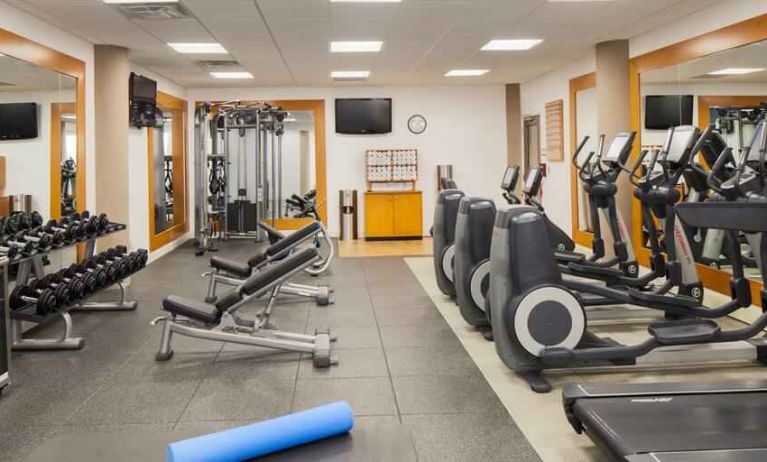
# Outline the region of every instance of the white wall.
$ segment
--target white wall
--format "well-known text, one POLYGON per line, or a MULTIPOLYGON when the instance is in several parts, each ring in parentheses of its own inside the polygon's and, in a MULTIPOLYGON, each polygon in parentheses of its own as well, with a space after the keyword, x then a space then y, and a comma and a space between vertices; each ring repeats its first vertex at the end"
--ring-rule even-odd
POLYGON ((564 162, 547 162, 547 174, 542 187, 543 204, 549 216, 555 223, 569 234, 572 227, 570 190, 571 152, 570 145, 569 102, 569 79, 591 72, 595 69, 595 56, 584 56, 580 61, 547 73, 531 81, 521 84, 521 111, 523 116, 532 115, 541 115, 541 139, 542 151, 545 152, 545 135, 546 131, 545 110, 545 103, 560 99, 564 101, 563 113, 565 114, 564 133, 564 162))
POLYGON ((7 169, 5 195, 28 194, 32 195, 32 209, 40 211, 47 218, 50 208, 50 168, 51 126, 50 115, 51 103, 58 102, 74 102, 74 92, 69 90, 48 90, 40 91, 0 92, 0 103, 36 102, 38 106, 38 137, 34 139, 24 140, 0 141, 0 154, 6 158, 6 165, 7 169))
MULTIPOLYGON (((93 69, 94 57, 92 44, 64 30, 51 25, 3 2, 0 2, 0 28, 7 30, 66 54, 85 62, 86 68, 86 138, 85 142, 86 154, 86 206, 92 210, 97 208, 95 189, 95 178, 92 174, 95 170, 95 158, 93 154, 95 145, 94 120, 94 78, 93 69)), ((9 178, 16 175, 24 176, 32 173, 13 171, 9 169, 7 174, 9 178)), ((46 204, 50 198, 46 198, 46 204)))
MULTIPOLYGON (((417 187, 424 192, 424 234, 428 233, 432 218, 437 185, 436 176, 436 164, 453 163, 457 183, 470 194, 489 196, 501 201, 499 184, 506 164, 505 92, 502 85, 482 86, 380 87, 324 88, 189 89, 188 94, 191 114, 194 101, 288 99, 325 99, 329 231, 333 236, 338 234, 338 189, 358 189, 360 196, 360 228, 364 227, 364 203, 362 195, 366 189, 364 153, 366 149, 387 148, 415 148, 419 150, 419 179, 417 187), (344 97, 389 97, 393 99, 393 132, 385 135, 356 136, 335 134, 334 99, 344 97), (424 115, 429 123, 426 132, 420 135, 411 135, 406 126, 408 118, 415 113, 424 115)), ((190 119, 188 145, 192 145, 193 125, 190 119)), ((194 190, 190 180, 190 198, 194 190)))

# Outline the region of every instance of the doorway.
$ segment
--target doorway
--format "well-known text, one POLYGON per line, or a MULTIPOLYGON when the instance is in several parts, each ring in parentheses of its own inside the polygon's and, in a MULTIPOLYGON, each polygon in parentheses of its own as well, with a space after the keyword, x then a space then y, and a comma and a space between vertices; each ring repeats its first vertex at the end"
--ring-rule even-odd
POLYGON ((523 122, 524 122, 523 129, 524 146, 523 157, 524 171, 528 172, 531 167, 536 167, 540 165, 540 117, 538 114, 533 116, 525 116, 523 122))

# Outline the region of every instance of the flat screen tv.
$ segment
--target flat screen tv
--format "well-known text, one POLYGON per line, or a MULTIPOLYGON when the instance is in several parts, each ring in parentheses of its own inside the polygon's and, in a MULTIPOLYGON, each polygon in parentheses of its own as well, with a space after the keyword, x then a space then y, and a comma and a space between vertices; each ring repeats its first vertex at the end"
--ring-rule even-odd
POLYGON ((38 112, 36 103, 7 103, 5 104, 0 104, 0 141, 9 140, 16 140, 33 139, 38 137, 38 112))
POLYGON ((645 97, 645 128, 649 130, 665 130, 671 127, 683 125, 691 125, 693 121, 693 95, 649 95, 645 97))
POLYGON ((336 133, 345 134, 381 134, 390 133, 392 129, 392 102, 391 98, 356 98, 352 99, 335 99, 335 106, 336 133))
POLYGON ((157 82, 141 75, 135 73, 131 73, 130 78, 130 98, 131 102, 146 103, 156 104, 157 86, 157 82))

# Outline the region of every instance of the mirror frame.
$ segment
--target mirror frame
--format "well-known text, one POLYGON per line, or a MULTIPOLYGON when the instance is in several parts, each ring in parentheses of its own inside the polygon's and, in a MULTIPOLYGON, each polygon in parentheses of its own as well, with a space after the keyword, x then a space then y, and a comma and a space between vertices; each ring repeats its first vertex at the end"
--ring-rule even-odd
MULTIPOLYGON (((75 111, 77 119, 77 159, 78 177, 83 180, 77 182, 76 196, 77 196, 78 211, 86 210, 86 149, 85 142, 86 118, 85 63, 73 57, 11 32, 0 28, 0 53, 76 79, 76 94, 75 111)), ((50 210, 48 211, 50 218, 59 218, 61 198, 60 173, 53 165, 58 166, 60 153, 56 151, 56 164, 51 164, 50 173, 50 210)), ((53 142, 51 142, 51 159, 53 159, 53 142)))
POLYGON ((179 114, 178 123, 173 123, 171 136, 173 140, 172 149, 174 171, 173 186, 174 190, 184 192, 174 197, 174 224, 159 233, 155 233, 154 201, 155 195, 153 178, 155 173, 153 169, 154 163, 154 129, 148 127, 147 134, 148 187, 148 227, 150 251, 154 251, 184 235, 188 230, 187 205, 187 149, 186 136, 187 114, 187 102, 180 98, 158 91, 157 96, 157 106, 161 109, 174 111, 179 114), (180 171, 182 175, 175 174, 180 171))
MULTIPOLYGON (((629 61, 631 129, 637 132, 637 139, 634 144, 630 162, 634 162, 638 157, 642 145, 641 136, 642 129, 640 83, 642 74, 649 71, 685 63, 706 56, 762 41, 767 40, 767 13, 720 29, 685 40, 633 58, 629 61)), ((631 222, 632 242, 640 264, 648 267, 650 251, 641 244, 641 208, 637 199, 632 199, 631 222)), ((698 273, 705 287, 724 294, 729 293, 730 274, 701 264, 697 264, 698 273)), ((762 302, 759 293, 763 284, 756 281, 750 281, 753 303, 758 305, 762 302)))
POLYGON ((572 164, 572 158, 578 145, 577 120, 577 95, 579 91, 595 88, 597 84, 596 77, 596 71, 570 79, 569 84, 569 119, 570 141, 570 154, 568 160, 568 167, 570 170, 571 188, 571 214, 572 238, 578 244, 588 248, 592 248, 593 233, 581 230, 579 224, 579 213, 578 190, 580 183, 577 171, 572 164))

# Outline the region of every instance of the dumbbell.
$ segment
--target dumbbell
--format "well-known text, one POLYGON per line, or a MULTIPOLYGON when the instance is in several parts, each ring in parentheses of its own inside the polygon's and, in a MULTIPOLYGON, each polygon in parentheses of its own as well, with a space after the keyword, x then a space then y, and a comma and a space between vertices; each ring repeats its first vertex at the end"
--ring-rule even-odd
POLYGON ((84 238, 97 233, 97 217, 86 218, 82 218, 77 214, 67 217, 62 217, 58 222, 59 226, 65 226, 71 224, 75 226, 77 238, 84 238))
POLYGON ((107 271, 110 271, 110 268, 114 268, 115 273, 113 281, 116 281, 125 277, 131 273, 131 260, 123 258, 119 259, 112 258, 108 255, 104 253, 101 253, 91 258, 98 264, 104 265, 107 271))
POLYGON ((106 281, 105 280, 104 286, 108 283, 115 282, 119 277, 120 270, 113 262, 109 262, 104 259, 100 259, 96 255, 82 262, 80 265, 86 269, 100 270, 104 272, 106 281))
POLYGON ((9 299, 9 305, 12 310, 18 310, 30 304, 35 304, 37 314, 43 316, 52 313, 59 307, 56 296, 52 290, 48 289, 35 289, 27 285, 22 285, 14 288, 9 299))
POLYGON ((35 244, 29 241, 24 242, 20 242, 7 237, 0 239, 0 248, 16 248, 17 253, 24 255, 29 255, 33 253, 35 249, 35 244))
POLYGON ((10 260, 14 260, 18 256, 19 252, 18 247, 0 245, 0 257, 5 257, 10 260))
POLYGON ((29 236, 36 237, 40 238, 45 235, 50 236, 51 245, 55 246, 59 246, 63 244, 65 239, 64 231, 54 230, 49 232, 41 225, 29 230, 26 234, 29 236))
MULTIPOLYGON (((56 220, 49 220, 43 229, 48 233, 63 233, 63 240, 67 242, 73 242, 77 240, 78 236, 79 228, 72 223, 63 224, 59 224, 56 220)), ((84 236, 84 229, 83 234, 84 236)))
POLYGON ((19 231, 14 238, 17 242, 29 242, 33 244, 37 249, 48 249, 52 244, 52 236, 48 234, 43 234, 40 236, 29 235, 27 231, 19 231))
POLYGON ((54 283, 45 277, 40 279, 37 279, 28 284, 33 290, 40 292, 47 289, 53 291, 58 306, 66 305, 72 301, 73 297, 67 284, 54 283))
POLYGON ((148 259, 148 252, 144 249, 127 253, 127 248, 124 246, 117 246, 117 247, 106 250, 108 251, 103 252, 109 259, 116 260, 124 259, 129 261, 130 265, 130 272, 133 273, 146 266, 148 259))
POLYGON ((60 271, 45 276, 42 278, 50 287, 54 288, 60 285, 65 285, 69 289, 71 300, 69 301, 82 298, 86 295, 87 291, 86 285, 81 277, 68 278, 63 276, 62 272, 60 271))
POLYGON ((78 277, 82 282, 84 284, 86 293, 94 292, 96 289, 106 284, 106 276, 103 271, 83 270, 78 264, 72 264, 67 268, 63 269, 58 273, 65 279, 73 280, 78 277))
POLYGON ((95 215, 91 216, 87 210, 81 213, 83 214, 76 213, 64 218, 67 222, 71 222, 79 225, 82 223, 86 223, 86 233, 90 235, 101 234, 106 231, 109 221, 106 214, 102 213, 97 216, 95 215))

